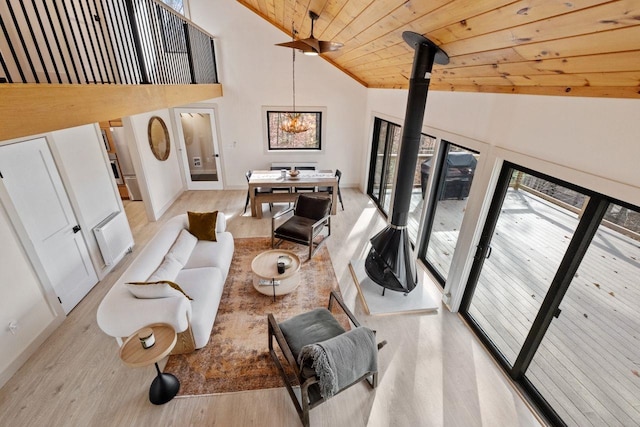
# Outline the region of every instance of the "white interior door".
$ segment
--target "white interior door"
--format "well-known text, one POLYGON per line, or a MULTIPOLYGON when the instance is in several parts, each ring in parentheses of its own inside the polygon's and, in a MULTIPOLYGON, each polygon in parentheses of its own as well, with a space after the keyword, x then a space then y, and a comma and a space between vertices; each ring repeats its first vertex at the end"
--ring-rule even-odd
POLYGON ((188 190, 219 190, 224 188, 221 174, 221 163, 215 116, 215 110, 211 108, 175 108, 174 112, 178 136, 178 147, 182 160, 188 190))
POLYGON ((86 244, 81 233, 63 184, 48 146, 44 138, 37 139, 0 147, 0 172, 3 177, 2 181, 34 247, 37 255, 66 313, 70 312, 98 281, 94 268, 91 262, 86 244))

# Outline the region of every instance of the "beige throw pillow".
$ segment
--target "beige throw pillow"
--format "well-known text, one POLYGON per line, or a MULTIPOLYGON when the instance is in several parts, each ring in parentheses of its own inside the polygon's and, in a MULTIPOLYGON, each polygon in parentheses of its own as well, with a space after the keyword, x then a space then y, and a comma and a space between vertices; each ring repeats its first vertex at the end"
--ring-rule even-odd
POLYGON ((125 284, 127 288, 136 298, 147 299, 152 299, 179 296, 183 296, 190 300, 194 300, 184 292, 179 285, 171 281, 165 280, 160 281, 150 282, 129 282, 125 284))

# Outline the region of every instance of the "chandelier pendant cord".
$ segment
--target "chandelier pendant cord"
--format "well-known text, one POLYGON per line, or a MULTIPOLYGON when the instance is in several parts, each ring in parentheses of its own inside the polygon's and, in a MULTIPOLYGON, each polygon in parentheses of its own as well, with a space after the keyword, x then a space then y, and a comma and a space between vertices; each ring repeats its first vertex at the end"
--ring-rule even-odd
POLYGON ((293 101, 293 113, 297 112, 296 111, 295 92, 295 49, 292 49, 292 78, 293 82, 292 87, 293 97, 292 95, 293 101))

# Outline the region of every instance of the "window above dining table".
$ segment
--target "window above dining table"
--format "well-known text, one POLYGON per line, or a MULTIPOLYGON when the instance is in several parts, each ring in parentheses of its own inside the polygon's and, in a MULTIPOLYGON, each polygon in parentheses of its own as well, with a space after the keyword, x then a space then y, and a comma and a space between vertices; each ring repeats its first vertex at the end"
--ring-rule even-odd
POLYGON ((322 139, 326 109, 319 107, 303 108, 296 108, 295 112, 291 109, 275 107, 265 107, 263 109, 266 126, 266 147, 267 151, 322 151, 322 139), (287 132, 283 129, 285 123, 293 118, 298 121, 299 125, 306 130, 295 133, 287 132))

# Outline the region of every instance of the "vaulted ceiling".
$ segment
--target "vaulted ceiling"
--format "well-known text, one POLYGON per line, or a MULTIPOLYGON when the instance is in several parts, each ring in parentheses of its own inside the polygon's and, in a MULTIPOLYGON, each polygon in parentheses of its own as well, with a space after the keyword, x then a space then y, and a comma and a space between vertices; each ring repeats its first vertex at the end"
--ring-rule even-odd
POLYGON ((374 88, 407 88, 413 59, 413 50, 402 40, 402 32, 411 31, 423 34, 444 50, 450 57, 449 65, 434 65, 430 89, 440 90, 631 98, 640 98, 640 0, 613 1, 595 0, 336 0, 237 0, 283 31, 283 42, 291 40, 292 25, 298 32, 298 38, 308 38, 311 28, 310 10, 320 15, 313 28, 316 39, 339 42, 344 45, 340 50, 321 54, 325 59, 367 87, 374 88))

